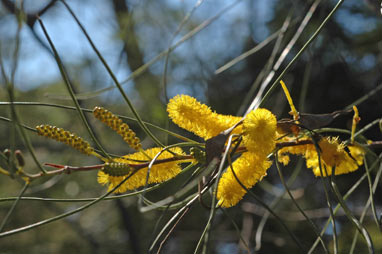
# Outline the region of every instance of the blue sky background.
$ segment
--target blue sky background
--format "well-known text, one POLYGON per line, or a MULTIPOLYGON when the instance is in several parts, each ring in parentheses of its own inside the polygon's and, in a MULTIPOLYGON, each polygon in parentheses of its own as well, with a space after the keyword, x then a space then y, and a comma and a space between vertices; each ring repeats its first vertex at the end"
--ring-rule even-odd
MULTIPOLYGON (((193 73, 206 72, 207 76, 222 64, 222 59, 230 59, 242 53, 245 40, 249 33, 255 41, 260 42, 270 34, 266 23, 273 18, 276 0, 260 0, 251 2, 243 0, 211 25, 192 39, 186 42, 173 52, 176 58, 183 58, 182 63, 172 67, 172 78, 170 82, 178 84, 170 91, 170 95, 189 91, 191 81, 186 79, 193 73), (196 65, 194 61, 201 61, 205 64, 202 71, 200 66, 196 65)), ((122 42, 118 40, 117 29, 110 1, 102 0, 88 0, 82 1, 71 0, 67 1, 86 29, 119 80, 125 80, 131 72, 121 58, 122 42)), ((188 1, 169 0, 165 1, 129 1, 129 6, 138 21, 136 27, 145 56, 145 62, 149 60, 168 46, 171 37, 180 22, 166 16, 168 10, 180 11, 184 16, 191 10, 197 1, 188 1), (157 22, 152 26, 146 25, 151 22, 157 22)), ((96 57, 82 33, 68 12, 60 2, 53 9, 43 16, 44 23, 65 64, 70 65, 81 65, 88 59, 92 59, 96 57)), ((37 43, 28 28, 24 27, 21 32, 21 40, 20 63, 16 77, 16 86, 24 90, 51 83, 61 79, 56 63, 52 56, 37 43)), ((343 25, 347 32, 356 35, 361 31, 372 30, 381 21, 372 16, 366 18, 359 14, 353 14, 349 12, 349 8, 365 8, 364 3, 353 0, 347 0, 334 18, 343 25)), ((228 0, 204 1, 192 16, 193 27, 198 25, 215 14, 223 8, 233 2, 228 0)), ((3 36, 1 40, 3 55, 10 54, 8 42, 14 39, 17 24, 13 16, 7 15, 0 22, 0 32, 3 36)), ((96 67, 99 71, 97 77, 90 77, 88 72, 81 73, 81 78, 88 83, 96 82, 98 87, 109 86, 112 82, 98 60, 96 67)), ((31 1, 25 0, 25 8, 28 12, 39 9, 49 1, 31 1)), ((368 55, 361 60, 365 68, 375 65, 376 60, 373 55, 368 55)), ((160 75, 163 71, 163 61, 160 61, 149 69, 154 73, 160 75)), ((183 29, 174 42, 183 36, 190 29, 183 29)), ((36 24, 38 34, 46 42, 40 27, 36 24)), ((197 86, 203 86, 203 84, 193 84, 197 86)), ((131 84, 124 87, 132 88, 131 84)), ((184 26, 189 28, 189 23, 184 26)))

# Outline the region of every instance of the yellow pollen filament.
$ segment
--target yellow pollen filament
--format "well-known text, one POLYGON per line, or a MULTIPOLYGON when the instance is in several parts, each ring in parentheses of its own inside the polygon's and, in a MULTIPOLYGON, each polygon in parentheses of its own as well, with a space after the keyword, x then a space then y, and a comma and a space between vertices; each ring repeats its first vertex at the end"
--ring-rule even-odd
POLYGON ((293 101, 291 97, 288 89, 285 84, 281 79, 280 82, 280 83, 282 87, 286 97, 290 106, 291 110, 290 114, 294 117, 292 118, 297 121, 299 118, 299 114, 294 105, 293 101))
POLYGON ((351 140, 351 144, 354 144, 354 137, 356 129, 356 127, 358 123, 361 119, 360 119, 358 110, 356 106, 355 105, 353 106, 354 114, 352 122, 351 140))

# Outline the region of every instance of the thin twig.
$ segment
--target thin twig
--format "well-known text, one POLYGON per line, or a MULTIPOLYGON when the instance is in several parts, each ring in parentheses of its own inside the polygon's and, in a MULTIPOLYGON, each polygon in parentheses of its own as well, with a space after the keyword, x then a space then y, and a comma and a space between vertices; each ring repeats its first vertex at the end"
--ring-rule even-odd
POLYGON ((38 18, 38 21, 42 29, 45 36, 48 41, 50 46, 54 53, 54 56, 60 72, 65 84, 68 91, 73 101, 82 121, 86 128, 86 129, 94 142, 98 148, 106 158, 110 158, 110 157, 106 152, 95 136, 85 116, 83 111, 81 109, 80 105, 76 96, 74 93, 71 82, 64 68, 64 66, 58 53, 45 27, 45 26, 40 18, 38 18))
POLYGON ((316 0, 312 5, 308 12, 301 23, 297 31, 288 44, 284 49, 279 58, 275 64, 272 70, 264 80, 259 90, 257 95, 252 102, 250 106, 249 106, 245 115, 246 115, 252 110, 263 104, 269 95, 271 91, 275 89, 276 86, 286 72, 289 68, 299 57, 306 48, 313 40, 318 34, 323 26, 331 15, 329 14, 327 18, 315 32, 309 40, 305 44, 303 47, 289 63, 280 75, 274 82, 263 98, 262 95, 268 85, 271 81, 284 60, 300 36, 307 25, 312 16, 321 0, 316 0))
POLYGON ((17 198, 12 205, 7 214, 4 218, 0 226, 0 232, 2 232, 6 224, 16 207, 19 202, 27 189, 29 186, 29 182, 25 182, 24 186, 20 192, 20 193, 17 198))

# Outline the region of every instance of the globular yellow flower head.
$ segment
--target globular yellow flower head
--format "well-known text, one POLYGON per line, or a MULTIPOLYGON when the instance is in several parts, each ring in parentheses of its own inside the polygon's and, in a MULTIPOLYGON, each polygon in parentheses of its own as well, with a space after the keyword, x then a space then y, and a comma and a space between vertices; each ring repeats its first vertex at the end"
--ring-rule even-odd
MULTIPOLYGON (((174 177, 181 171, 180 163, 187 162, 190 160, 179 160, 171 162, 161 163, 153 165, 150 171, 148 182, 148 184, 155 183, 159 183, 165 181, 174 177)), ((115 192, 117 193, 121 193, 141 187, 145 185, 148 169, 147 167, 139 170, 121 185, 115 192)), ((131 165, 140 164, 148 161, 147 156, 153 158, 163 149, 161 148, 158 147, 145 150, 146 155, 141 152, 139 152, 127 155, 122 158, 115 159, 115 162, 130 164, 131 165)), ((113 189, 116 186, 127 177, 129 176, 129 174, 122 176, 112 176, 108 174, 103 171, 98 171, 98 182, 103 185, 108 185, 109 190, 113 189)), ((164 151, 158 158, 158 160, 170 158, 174 157, 174 155, 168 151, 164 151)), ((174 153, 180 155, 184 155, 182 149, 178 147, 169 149, 174 153)))
POLYGON ((243 125, 243 129, 244 133, 243 138, 244 143, 248 151, 262 154, 267 155, 272 152, 275 147, 276 141, 276 137, 277 121, 275 116, 268 109, 259 108, 250 112, 244 120, 243 125))
POLYGON ((323 175, 321 173, 317 151, 313 150, 307 150, 305 154, 306 162, 307 167, 312 168, 313 172, 316 176, 327 176, 331 175, 334 167, 335 167, 335 175, 345 174, 357 170, 359 166, 363 164, 363 160, 365 153, 361 147, 357 146, 349 146, 350 156, 345 150, 345 145, 342 143, 340 143, 338 138, 328 137, 327 138, 323 138, 319 141, 318 145, 320 149, 319 154, 320 152, 321 167, 323 175))
MULTIPOLYGON (((270 167, 272 163, 263 156, 256 153, 246 152, 234 162, 232 164, 233 169, 237 177, 244 186, 249 189, 253 186, 259 181, 266 175, 266 170, 270 167)), ((222 207, 231 207, 236 205, 243 197, 246 193, 246 190, 239 184, 232 171, 229 167, 226 172, 221 177, 218 185, 217 196, 219 203, 222 207)))
MULTIPOLYGON (((239 122, 242 119, 239 117, 218 114, 214 112, 206 105, 199 102, 194 98, 187 95, 178 95, 168 101, 167 110, 172 121, 180 127, 185 129, 206 140, 215 136, 239 122)), ((233 133, 240 133, 240 128, 236 128, 233 133)))

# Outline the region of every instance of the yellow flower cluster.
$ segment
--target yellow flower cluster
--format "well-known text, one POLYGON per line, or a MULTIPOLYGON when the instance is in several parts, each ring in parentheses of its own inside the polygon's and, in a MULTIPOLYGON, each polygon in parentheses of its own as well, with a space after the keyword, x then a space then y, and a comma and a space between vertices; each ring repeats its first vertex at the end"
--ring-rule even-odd
MULTIPOLYGON (((319 152, 313 144, 309 144, 285 147, 278 151, 278 160, 285 165, 289 164, 289 154, 300 155, 304 156, 306 160, 306 166, 312 169, 315 176, 330 176, 334 167, 335 175, 345 174, 352 172, 358 169, 359 166, 363 164, 365 153, 364 149, 360 146, 354 145, 347 146, 349 153, 345 149, 345 145, 339 142, 338 137, 327 137, 322 139, 318 142, 319 152), (320 155, 322 174, 320 169, 318 152, 320 155)), ((298 140, 309 140, 309 137, 304 137, 298 140)), ((290 138, 284 138, 283 141, 290 140, 290 138)))
POLYGON ((243 197, 246 193, 246 191, 239 183, 237 179, 248 189, 252 187, 266 175, 266 170, 270 167, 272 163, 263 156, 252 152, 246 152, 241 155, 236 161, 232 163, 232 169, 230 167, 227 170, 221 177, 218 185, 217 198, 219 200, 219 204, 223 207, 231 207, 236 205, 243 197), (232 170, 236 173, 234 175, 232 170))
MULTIPOLYGON (((177 95, 168 102, 167 109, 168 113, 173 122, 180 127, 185 129, 206 140, 215 136, 239 122, 242 118, 228 115, 222 115, 212 111, 208 106, 199 102, 195 98, 185 95, 177 95)), ((240 127, 237 127, 233 133, 241 133, 240 127)))
MULTIPOLYGON (((103 171, 98 171, 98 182, 103 185, 108 185, 108 189, 111 190, 127 177, 129 177, 115 192, 117 193, 121 193, 141 187, 146 184, 146 179, 148 171, 147 167, 140 169, 130 177, 129 176, 131 174, 120 176, 110 175, 103 171)), ((150 171, 148 180, 148 184, 155 183, 163 182, 176 176, 181 170, 180 163, 187 162, 190 160, 177 160, 153 165, 150 171)), ((123 158, 115 159, 115 162, 132 165, 132 169, 135 164, 141 164, 147 162, 151 162, 147 160, 147 156, 154 158, 160 151, 161 153, 162 148, 157 147, 145 150, 145 154, 141 152, 125 155, 123 158)), ((169 151, 165 151, 159 156, 157 160, 166 159, 174 157, 173 153, 180 155, 184 155, 182 148, 177 147, 170 149, 171 153, 169 151)), ((133 168, 130 172, 134 172, 133 168)))
POLYGON ((277 121, 275 116, 267 109, 260 108, 250 112, 244 120, 243 125, 243 141, 248 152, 243 153, 232 165, 232 169, 228 168, 226 172, 222 176, 219 182, 217 196, 220 205, 224 207, 230 207, 235 205, 242 199, 246 192, 246 190, 238 183, 238 179, 247 189, 251 188, 266 175, 266 171, 273 164, 266 158, 275 148, 276 142, 276 129, 277 121), (234 174, 232 170, 236 173, 234 174))
MULTIPOLYGON (((277 153, 278 155, 278 161, 286 165, 290 162, 289 154, 305 156, 307 168, 312 168, 313 172, 316 176, 327 176, 332 175, 333 168, 336 175, 348 173, 357 170, 359 166, 363 164, 363 160, 366 152, 359 146, 354 145, 354 137, 356 126, 360 119, 357 107, 353 106, 354 113, 351 136, 351 144, 353 145, 347 146, 349 153, 345 149, 345 145, 339 142, 338 136, 337 138, 331 137, 322 138, 318 143, 319 150, 318 152, 313 142, 310 144, 302 142, 311 140, 311 138, 306 136, 301 137, 297 140, 288 136, 284 137, 280 137, 280 142, 285 142, 298 141, 302 143, 295 146, 289 146, 281 148, 277 153)), ((284 82, 280 81, 285 94, 288 100, 294 120, 298 123, 299 118, 299 114, 295 108, 292 99, 284 82)), ((299 134, 300 128, 295 125, 286 126, 283 127, 289 127, 292 132, 296 137, 299 134)), ((279 136, 286 134, 281 125, 278 131, 279 136)))
MULTIPOLYGON (((259 108, 249 113, 240 126, 234 129, 233 133, 242 134, 244 146, 246 150, 224 173, 221 178, 218 185, 217 197, 221 206, 228 207, 236 205, 246 193, 245 189, 239 184, 237 179, 247 188, 249 189, 265 176, 267 170, 272 164, 266 157, 276 148, 276 139, 282 135, 277 133, 277 121, 275 116, 267 109, 259 108)), ((331 175, 334 169, 336 175, 347 173, 354 171, 362 164, 365 153, 361 146, 350 145, 346 147, 350 150, 347 152, 344 144, 339 142, 338 138, 322 138, 318 143, 322 174, 319 165, 319 157, 315 146, 312 141, 311 137, 303 136, 298 138, 285 136, 287 137, 279 138, 278 142, 296 142, 296 145, 287 146, 282 148, 278 151, 278 160, 286 165, 290 162, 289 154, 305 156, 307 168, 312 168, 313 172, 316 176, 324 176, 331 175)), ((182 128, 186 129, 205 139, 211 138, 234 125, 240 121, 240 117, 221 115, 214 112, 207 106, 197 101, 196 99, 186 95, 179 95, 170 100, 167 109, 169 115, 173 122, 182 128)), ((293 102, 284 84, 283 88, 286 93, 289 103, 291 107, 294 120, 298 121, 299 115, 297 111, 294 107, 293 102)), ((295 129, 294 135, 299 135, 299 128, 295 129)))
MULTIPOLYGON (((246 191, 239 183, 235 176, 236 175, 239 180, 246 188, 250 188, 254 185, 266 175, 266 170, 271 166, 271 162, 267 160, 267 156, 275 149, 276 130, 277 122, 276 118, 269 110, 260 108, 249 113, 241 125, 235 128, 232 133, 235 134, 243 134, 243 142, 247 150, 237 160, 232 163, 232 169, 228 168, 223 174, 218 184, 217 197, 221 206, 226 207, 230 207, 236 205, 245 195, 246 191)), ((222 115, 212 111, 208 106, 200 103, 196 99, 186 95, 179 95, 170 100, 167 110, 172 121, 180 127, 189 131, 206 140, 215 136, 239 122, 241 118, 228 115, 222 115)))
MULTIPOLYGON (((301 134, 299 127, 292 131, 295 136, 281 136, 289 133, 280 128, 283 134, 277 131, 277 120, 274 114, 267 109, 259 108, 250 112, 241 123, 241 117, 219 114, 213 111, 206 105, 202 104, 192 97, 185 95, 179 95, 168 101, 167 110, 172 121, 180 127, 185 129, 206 140, 214 137, 239 123, 231 133, 242 135, 244 147, 240 147, 241 156, 228 167, 219 180, 216 196, 221 207, 230 207, 236 205, 246 193, 246 189, 250 189, 265 176, 272 163, 267 158, 276 149, 276 141, 287 145, 277 151, 278 161, 286 165, 290 162, 289 154, 304 156, 307 167, 312 169, 315 176, 330 176, 334 170, 336 175, 348 173, 357 170, 363 163, 365 152, 363 148, 352 143, 346 147, 338 138, 328 137, 319 140, 316 148, 310 136, 295 137, 301 134)), ((110 160, 98 155, 90 145, 81 138, 63 129, 48 125, 41 125, 36 127, 38 134, 65 143, 86 154, 96 156, 107 162, 98 173, 98 182, 112 190, 123 181, 127 180, 114 192, 121 193, 141 187, 146 184, 159 183, 171 179, 181 172, 181 163, 192 161, 187 156, 178 158, 173 157, 179 155, 185 155, 181 148, 177 147, 164 151, 160 147, 142 150, 140 140, 127 124, 109 111, 100 107, 96 107, 93 112, 94 116, 114 130, 133 148, 140 151, 120 158, 110 160), (162 151, 159 156, 148 174, 148 163, 162 151)), ((283 87, 291 107, 294 119, 297 123, 300 115, 294 107, 293 102, 284 83, 283 87)), ((199 163, 204 163, 206 157, 203 151, 195 149, 190 152, 199 163)), ((354 140, 355 125, 359 119, 358 112, 355 107, 352 134, 352 140, 354 140)))
POLYGON ((345 147, 343 143, 339 143, 338 138, 327 137, 320 140, 318 144, 320 148, 320 155, 322 174, 320 169, 318 155, 317 151, 308 149, 305 154, 306 162, 307 167, 313 169, 313 173, 317 176, 327 176, 332 175, 333 167, 335 171, 335 175, 345 174, 357 170, 359 166, 363 164, 363 160, 365 153, 361 147, 357 146, 349 146, 349 153, 345 151, 345 147))
MULTIPOLYGON (((85 141, 76 135, 57 127, 48 125, 41 125, 36 127, 37 134, 48 137, 67 144, 80 151, 88 155, 93 155, 106 162, 98 173, 98 182, 103 185, 108 185, 110 191, 114 188, 127 178, 129 178, 114 192, 119 193, 145 186, 148 173, 148 165, 151 161, 151 158, 155 157, 164 149, 159 147, 149 149, 145 151, 141 149, 141 144, 139 139, 126 123, 109 111, 101 107, 95 107, 93 111, 94 116, 118 133, 132 147, 140 152, 127 155, 122 158, 113 159, 105 158, 94 151, 94 149, 85 141)), ((181 170, 180 164, 186 162, 195 161, 192 159, 184 159, 184 154, 181 148, 176 147, 162 152, 157 158, 150 171, 147 184, 163 182, 176 176, 181 170), (176 156, 183 156, 179 158, 176 156)))

